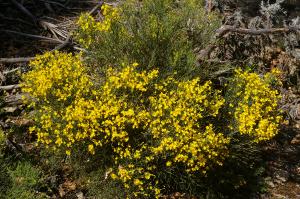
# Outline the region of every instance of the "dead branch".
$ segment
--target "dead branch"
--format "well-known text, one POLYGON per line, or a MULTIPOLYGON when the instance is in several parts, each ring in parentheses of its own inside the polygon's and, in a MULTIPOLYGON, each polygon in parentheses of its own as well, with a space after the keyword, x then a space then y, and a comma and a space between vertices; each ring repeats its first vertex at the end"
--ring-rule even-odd
POLYGON ((11 70, 7 71, 3 71, 4 76, 5 75, 8 75, 9 74, 17 71, 21 69, 22 68, 19 67, 15 68, 11 70))
POLYGON ((197 55, 197 60, 200 60, 198 61, 209 58, 209 56, 214 49, 218 47, 215 45, 210 45, 205 48, 199 51, 199 53, 197 55))
POLYGON ((35 35, 24 33, 11 30, 0 30, 7 33, 9 33, 16 34, 21 36, 30 37, 32 38, 45 40, 56 43, 63 43, 63 41, 58 39, 51 38, 38 35, 35 35))
MULTIPOLYGON (((20 57, 18 58, 0 58, 0 63, 11 63, 26 62, 30 61, 36 58, 34 57, 20 57)), ((65 41, 58 40, 61 41, 59 45, 57 46, 52 50, 51 51, 59 50, 63 48, 69 44, 70 43, 71 35, 72 34, 69 34, 66 39, 65 41)), ((18 70, 19 69, 14 69, 11 71, 4 72, 4 74, 10 73, 16 71, 14 70, 18 70)), ((9 88, 8 90, 10 90, 9 88)))
POLYGON ((5 16, 4 15, 0 13, 0 18, 4 20, 13 21, 25 24, 29 26, 36 26, 34 25, 33 24, 21 19, 17 18, 13 18, 5 16))
POLYGON ((55 12, 50 4, 51 3, 45 2, 44 3, 44 4, 47 10, 52 13, 56 13, 55 12))
POLYGON ((261 29, 252 29, 240 28, 236 28, 232 26, 223 26, 216 31, 216 37, 218 38, 222 37, 229 32, 242 34, 257 35, 267 34, 282 33, 296 32, 300 31, 300 28, 296 27, 289 27, 279 28, 261 29))
POLYGON ((47 0, 48 1, 44 0, 40 0, 50 5, 51 4, 53 4, 61 7, 67 10, 71 10, 73 8, 68 7, 65 5, 61 3, 55 1, 51 1, 47 0))
POLYGON ((21 84, 16 84, 12 85, 0 86, 0 90, 10 90, 22 87, 19 85, 21 84))
POLYGON ((25 14, 30 18, 31 18, 34 23, 35 25, 37 21, 37 20, 35 16, 27 9, 21 4, 15 0, 11 0, 11 1, 19 10, 25 14))
POLYGON ((4 98, 5 105, 7 106, 11 106, 22 105, 23 103, 22 97, 25 96, 27 97, 25 98, 29 98, 29 95, 25 93, 18 93, 14 95, 10 95, 4 98))
MULTIPOLYGON (((260 29, 255 29, 237 28, 232 26, 228 26, 226 25, 216 30, 216 33, 215 38, 220 38, 224 37, 227 33, 232 33, 245 34, 252 35, 256 36, 266 34, 285 33, 296 32, 300 32, 300 28, 298 27, 286 27, 280 28, 260 29)), ((210 55, 213 50, 218 47, 215 45, 210 45, 205 48, 199 51, 199 52, 197 55, 197 60, 200 61, 206 60, 210 58, 210 55)))
POLYGON ((95 5, 91 11, 89 11, 90 16, 91 15, 98 9, 101 8, 104 2, 102 1, 100 1, 96 6, 95 5))
POLYGON ((51 30, 50 31, 54 36, 54 37, 58 39, 58 36, 56 35, 58 35, 64 38, 67 38, 66 34, 67 36, 68 32, 63 30, 59 30, 57 25, 51 23, 43 20, 39 21, 39 24, 45 29, 51 30))
POLYGON ((59 50, 63 48, 69 44, 71 36, 71 34, 69 34, 64 42, 59 45, 52 50, 52 51, 59 50))
POLYGON ((20 57, 18 58, 0 58, 0 63, 15 63, 22 62, 26 62, 30 61, 34 59, 34 57, 20 57))

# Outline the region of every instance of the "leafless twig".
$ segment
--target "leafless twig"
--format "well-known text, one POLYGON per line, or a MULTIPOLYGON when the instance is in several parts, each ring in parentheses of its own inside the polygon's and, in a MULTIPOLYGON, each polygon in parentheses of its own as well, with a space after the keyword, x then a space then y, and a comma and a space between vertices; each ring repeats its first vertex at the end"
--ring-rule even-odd
POLYGON ((0 63, 15 63, 22 62, 26 62, 30 61, 34 59, 34 57, 20 57, 18 58, 0 58, 0 63))
POLYGON ((35 35, 24 33, 11 30, 2 30, 3 32, 15 34, 27 37, 31 37, 32 38, 45 40, 56 43, 63 43, 63 41, 58 39, 51 38, 38 35, 35 35))
POLYGON ((8 74, 12 73, 21 69, 22 68, 19 67, 15 68, 11 70, 7 71, 3 71, 4 76, 5 75, 9 75, 8 74))
POLYGON ((64 42, 59 45, 52 50, 52 51, 59 50, 63 48, 68 45, 70 41, 71 35, 69 34, 64 42))
POLYGON ((102 6, 104 2, 102 1, 100 1, 97 5, 93 7, 93 8, 89 13, 91 16, 98 8, 102 8, 100 7, 102 6))
POLYGON ((35 16, 27 9, 21 4, 15 0, 11 0, 12 3, 21 11, 29 17, 31 18, 34 23, 35 25, 37 21, 37 20, 35 16))
MULTIPOLYGON (((241 28, 237 28, 233 26, 229 26, 225 25, 226 26, 223 26, 217 30, 216 31, 216 38, 220 38, 224 37, 227 33, 232 33, 245 34, 252 35, 256 36, 266 34, 284 33, 295 32, 300 32, 300 28, 298 27, 285 27, 279 28, 259 29, 253 29, 241 28)), ((210 58, 210 55, 213 50, 218 46, 214 45, 210 45, 205 48, 199 51, 199 52, 197 56, 197 60, 201 61, 202 60, 206 60, 210 58)))
POLYGON ((256 35, 269 34, 280 33, 284 33, 295 32, 300 31, 300 28, 296 27, 290 27, 278 28, 260 29, 252 29, 240 28, 236 28, 232 26, 223 26, 216 31, 217 35, 215 36, 220 37, 221 37, 230 32, 242 34, 256 35))
POLYGON ((20 88, 20 84, 16 84, 14 85, 0 86, 0 90, 11 90, 16 88, 20 88))

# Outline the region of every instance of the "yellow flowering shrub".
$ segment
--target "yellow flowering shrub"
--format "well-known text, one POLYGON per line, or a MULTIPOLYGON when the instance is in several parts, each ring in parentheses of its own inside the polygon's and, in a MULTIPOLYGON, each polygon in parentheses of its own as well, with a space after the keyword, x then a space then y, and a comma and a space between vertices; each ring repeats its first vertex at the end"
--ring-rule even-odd
MULTIPOLYGON (((156 77, 157 71, 153 71, 147 74, 144 72, 140 73, 134 72, 132 68, 126 67, 118 74, 114 74, 112 69, 108 69, 108 78, 101 88, 96 89, 87 74, 85 67, 81 62, 79 56, 73 56, 70 54, 56 52, 54 53, 46 53, 42 56, 38 56, 30 64, 34 69, 23 76, 23 91, 30 94, 31 100, 29 105, 35 109, 35 117, 36 125, 29 130, 36 132, 39 142, 55 148, 64 146, 67 154, 70 154, 71 148, 75 143, 80 142, 87 141, 89 151, 94 154, 94 146, 101 146, 110 142, 121 142, 128 140, 125 128, 126 124, 136 123, 139 119, 133 117, 135 114, 129 103, 128 105, 125 97, 116 95, 115 90, 121 87, 144 91, 150 80, 156 77)), ((132 67, 138 66, 134 63, 132 67)))
POLYGON ((172 78, 168 78, 162 85, 156 85, 156 95, 149 98, 151 110, 150 115, 151 121, 149 125, 153 138, 158 142, 152 146, 151 151, 156 155, 173 157, 169 160, 169 164, 179 162, 186 164, 188 171, 206 170, 208 160, 212 160, 221 164, 222 160, 226 153, 220 156, 220 151, 224 152, 228 140, 221 134, 214 133, 213 125, 205 122, 207 116, 216 117, 220 108, 224 103, 224 99, 216 93, 212 95, 211 83, 207 82, 203 85, 199 86, 199 79, 195 79, 188 81, 183 81, 179 82, 172 78), (170 86, 175 86, 175 89, 170 88, 170 86), (220 158, 220 163, 217 159, 220 158))
MULTIPOLYGON (((88 156, 84 158, 88 164, 95 160, 100 154, 109 160, 105 167, 113 180, 122 184, 129 198, 158 198, 167 192, 163 176, 173 176, 175 184, 183 184, 175 180, 190 177, 201 181, 203 176, 214 176, 207 173, 215 166, 222 166, 226 158, 235 156, 238 161, 244 148, 236 153, 232 153, 243 141, 252 144, 248 139, 241 140, 239 134, 246 135, 256 142, 268 140, 277 134, 282 118, 279 113, 277 103, 281 95, 270 86, 281 85, 277 78, 281 72, 275 69, 263 76, 238 69, 229 86, 227 95, 216 89, 211 81, 201 81, 210 78, 204 65, 200 67, 195 66, 196 58, 194 50, 204 48, 213 39, 212 34, 221 22, 213 13, 207 14, 201 1, 195 0, 125 0, 118 8, 105 4, 101 7, 102 19, 98 21, 86 13, 82 14, 77 21, 78 29, 74 37, 85 50, 81 54, 74 55, 55 51, 36 56, 36 59, 30 62, 32 70, 22 76, 22 91, 26 94, 25 101, 33 111, 30 115, 35 122, 29 131, 37 136, 37 143, 53 150, 59 154, 60 150, 67 155, 76 158, 88 154, 97 156, 88 156)), ((183 192, 190 188, 183 188, 183 192)))
POLYGON ((163 162, 165 168, 178 165, 185 165, 187 172, 206 172, 208 168, 215 164, 221 165, 227 154, 227 146, 229 139, 222 134, 215 131, 214 126, 208 118, 213 118, 217 116, 220 108, 224 105, 224 100, 217 91, 213 91, 209 81, 201 85, 198 78, 192 80, 178 81, 171 77, 164 81, 157 80, 159 70, 143 71, 137 70, 138 64, 123 65, 121 69, 108 68, 103 78, 97 82, 93 82, 89 76, 85 65, 81 63, 80 56, 74 56, 70 54, 55 52, 39 56, 29 64, 34 69, 23 76, 23 91, 29 94, 30 98, 25 99, 34 110, 34 117, 35 124, 30 130, 38 136, 38 142, 53 149, 64 149, 67 155, 71 155, 73 147, 79 144, 85 146, 87 151, 93 154, 105 145, 113 145, 115 164, 117 168, 114 177, 122 181, 125 187, 133 191, 135 195, 159 194, 160 190, 158 186, 159 182, 155 175, 157 167, 157 162, 163 162))
POLYGON ((75 35, 76 38, 78 38, 78 42, 86 48, 88 48, 92 42, 95 42, 96 37, 97 33, 102 32, 107 32, 109 31, 111 27, 112 21, 117 20, 119 17, 119 13, 118 8, 116 8, 106 4, 102 4, 104 5, 101 8, 102 14, 104 18, 102 21, 96 21, 90 14, 86 13, 81 14, 77 22, 78 29, 76 34, 75 35))
POLYGON ((48 52, 44 54, 36 56, 36 59, 29 63, 33 70, 23 75, 23 79, 22 90, 30 95, 30 98, 25 99, 35 111, 34 118, 36 125, 29 130, 36 131, 38 138, 38 142, 48 145, 55 145, 59 146, 63 144, 69 146, 75 141, 73 133, 71 133, 75 125, 77 125, 76 120, 84 121, 85 119, 84 115, 86 110, 81 110, 84 108, 90 110, 93 106, 93 102, 87 98, 88 95, 91 91, 92 84, 80 59, 80 55, 74 56, 70 54, 56 52, 52 53, 48 52))
POLYGON ((137 197, 154 195, 158 197, 161 191, 156 173, 164 168, 172 167, 180 165, 184 165, 186 172, 192 173, 197 172, 205 173, 212 166, 216 164, 222 165, 223 160, 227 157, 227 146, 230 140, 222 134, 215 132, 214 125, 208 122, 209 117, 215 118, 220 108, 224 103, 224 99, 216 92, 214 93, 211 87, 211 83, 207 82, 203 85, 199 85, 199 79, 195 79, 188 81, 178 81, 171 77, 164 81, 154 84, 154 91, 152 95, 147 98, 149 105, 148 111, 140 112, 139 118, 144 118, 141 132, 142 136, 136 135, 136 139, 140 138, 138 147, 130 145, 118 151, 119 156, 118 161, 120 165, 116 173, 113 173, 112 177, 120 179, 127 188, 131 188, 131 192, 137 197))
POLYGON ((249 72, 244 72, 240 70, 236 70, 236 74, 233 80, 229 86, 229 94, 230 100, 229 105, 234 118, 234 123, 232 127, 241 134, 245 134, 249 135, 254 138, 254 141, 257 142, 271 139, 273 137, 277 134, 279 129, 279 125, 282 120, 278 108, 278 101, 280 98, 278 91, 272 88, 269 83, 270 77, 274 77, 277 73, 277 71, 273 72, 273 74, 267 74, 263 77, 260 77, 258 74, 249 72))
MULTIPOLYGON (((195 67, 196 59, 194 49, 201 49, 212 42, 214 31, 218 28, 221 23, 220 18, 212 13, 207 13, 204 8, 202 2, 198 0, 183 0, 179 1, 167 0, 145 0, 141 1, 135 0, 126 0, 119 4, 117 8, 104 4, 102 7, 102 12, 104 16, 103 20, 98 21, 88 14, 83 14, 79 19, 77 25, 77 31, 75 39, 85 49, 84 53, 91 63, 92 68, 96 62, 106 66, 119 66, 125 61, 129 63, 139 62, 141 69, 149 70, 157 68, 163 72, 159 74, 163 77, 172 74, 176 71, 178 77, 191 76, 200 68, 195 67)), ((94 69, 103 72, 103 67, 98 67, 94 69)))

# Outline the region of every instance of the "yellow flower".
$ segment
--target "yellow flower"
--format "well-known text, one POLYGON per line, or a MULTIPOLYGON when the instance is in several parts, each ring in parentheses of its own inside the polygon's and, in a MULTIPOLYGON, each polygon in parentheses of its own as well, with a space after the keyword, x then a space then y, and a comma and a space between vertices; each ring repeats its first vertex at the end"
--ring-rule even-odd
POLYGON ((66 155, 70 156, 71 154, 70 150, 66 150, 66 155))
POLYGON ((113 179, 117 179, 118 177, 116 174, 112 173, 111 174, 111 178, 113 179))
MULTIPOLYGON (((281 122, 282 118, 278 109, 277 103, 280 98, 276 90, 272 89, 268 83, 269 82, 268 73, 263 79, 256 73, 243 72, 240 70, 236 70, 236 75, 232 82, 229 86, 230 86, 231 100, 229 106, 233 113, 234 117, 235 130, 239 131, 242 134, 246 134, 254 137, 254 141, 257 142, 268 140, 275 136, 278 132, 279 123, 281 122)), ((234 125, 230 125, 232 129, 234 125)), ((276 71, 274 73, 278 74, 276 71)))
POLYGON ((134 185, 138 185, 136 186, 141 185, 144 183, 138 179, 134 179, 134 185))
POLYGON ((88 145, 88 150, 91 154, 95 154, 95 151, 94 146, 95 145, 92 144, 88 145))
POLYGON ((146 180, 150 179, 151 175, 149 172, 145 172, 144 176, 145 174, 145 179, 148 179, 146 180))

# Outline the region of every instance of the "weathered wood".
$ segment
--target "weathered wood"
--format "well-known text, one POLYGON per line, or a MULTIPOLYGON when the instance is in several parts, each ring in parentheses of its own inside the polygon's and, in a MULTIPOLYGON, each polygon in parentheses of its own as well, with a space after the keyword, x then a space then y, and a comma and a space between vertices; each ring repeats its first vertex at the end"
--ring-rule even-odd
POLYGON ((19 57, 15 58, 0 58, 0 63, 12 63, 23 62, 27 62, 32 60, 36 57, 19 57))
MULTIPOLYGON (((233 5, 239 8, 240 8, 241 11, 248 14, 256 16, 258 14, 259 14, 260 7, 262 0, 219 0, 220 3, 224 5, 233 5)), ((300 16, 300 0, 286 0, 282 3, 281 4, 283 9, 289 13, 287 14, 294 13, 299 14, 300 16)), ((272 3, 276 2, 276 0, 270 0, 270 3, 272 3)), ((268 0, 264 0, 265 4, 267 1, 268 0)))

